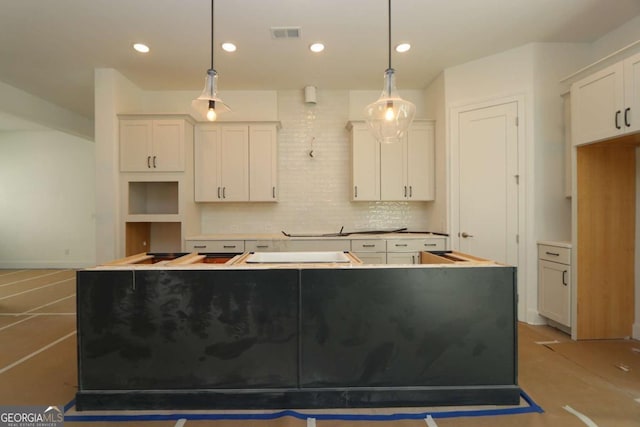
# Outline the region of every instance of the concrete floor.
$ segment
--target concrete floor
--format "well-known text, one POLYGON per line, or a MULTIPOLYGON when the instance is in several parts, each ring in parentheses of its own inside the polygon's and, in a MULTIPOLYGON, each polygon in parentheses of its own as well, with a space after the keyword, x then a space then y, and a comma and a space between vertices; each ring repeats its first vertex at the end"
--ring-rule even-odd
MULTIPOLYGON (((589 426, 586 416, 594 425, 623 427, 640 426, 640 342, 631 340, 586 341, 574 342, 566 335, 550 327, 519 324, 519 385, 543 409, 544 413, 472 417, 434 418, 433 425, 470 427, 533 426, 589 426)), ((0 270, 0 405, 65 405, 73 400, 77 384, 76 361, 75 272, 71 270, 0 270)), ((307 421, 291 417, 284 417, 269 421, 204 421, 186 420, 118 422, 66 420, 67 425, 96 427, 133 425, 158 427, 184 425, 191 427, 214 425, 221 427, 256 425, 263 427, 302 427, 308 425, 307 421)), ((403 426, 425 427, 425 420, 405 420, 401 421, 375 421, 380 427, 403 426)), ((343 427, 357 425, 371 425, 371 421, 318 421, 317 426, 343 427)), ((404 412, 409 410, 387 408, 378 410, 354 410, 349 412, 362 414, 404 412)), ((469 408, 421 408, 412 412, 430 412, 469 408)), ((72 407, 67 414, 76 415, 72 407)))

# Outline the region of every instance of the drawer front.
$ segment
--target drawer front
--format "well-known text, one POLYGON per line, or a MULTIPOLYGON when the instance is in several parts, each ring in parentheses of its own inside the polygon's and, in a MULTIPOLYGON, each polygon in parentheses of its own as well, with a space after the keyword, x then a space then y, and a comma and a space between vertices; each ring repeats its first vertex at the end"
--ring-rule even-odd
POLYGON ((434 251, 445 250, 445 243, 444 239, 391 239, 387 241, 387 252, 405 252, 428 251, 434 251))
POLYGON ((346 239, 340 240, 329 240, 324 239, 320 240, 290 240, 285 242, 284 249, 286 251, 351 251, 351 245, 350 240, 346 239))
POLYGON ((189 251, 205 253, 240 253, 244 252, 244 241, 232 240, 191 240, 186 242, 186 249, 189 251))
POLYGON ((270 240, 246 240, 244 247, 246 252, 277 252, 281 251, 282 242, 278 241, 278 242, 270 240))
POLYGON ((370 239, 366 240, 351 240, 351 251, 356 252, 386 252, 386 241, 381 239, 370 239))
POLYGON ((560 247, 547 245, 538 245, 538 255, 539 259, 551 261, 560 263, 565 264, 570 264, 571 256, 569 248, 560 247))

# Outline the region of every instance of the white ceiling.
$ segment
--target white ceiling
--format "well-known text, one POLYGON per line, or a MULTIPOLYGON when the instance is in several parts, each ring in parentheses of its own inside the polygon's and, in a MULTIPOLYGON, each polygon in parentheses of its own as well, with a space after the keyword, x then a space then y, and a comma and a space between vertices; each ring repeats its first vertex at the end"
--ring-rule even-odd
MULTIPOLYGON (((100 67, 116 68, 141 88, 152 90, 201 90, 210 59, 210 0, 3 0, 0 11, 0 80, 88 117, 93 116, 93 69, 100 67), (152 48, 145 57, 130 49, 133 42, 145 42, 152 48)), ((215 67, 219 73, 219 90, 246 89, 291 89, 314 85, 321 89, 381 89, 383 73, 387 65, 387 0, 217 0, 215 7, 215 67), (301 38, 297 40, 273 40, 269 27, 301 26, 301 38), (310 54, 308 44, 320 40, 328 46, 322 54, 310 54), (221 41, 234 41, 239 48, 230 55, 219 48, 221 41)), ((445 68, 531 42, 592 42, 640 13, 640 0, 392 0, 392 42, 409 41, 413 46, 409 53, 392 55, 399 89, 422 89, 445 68)))

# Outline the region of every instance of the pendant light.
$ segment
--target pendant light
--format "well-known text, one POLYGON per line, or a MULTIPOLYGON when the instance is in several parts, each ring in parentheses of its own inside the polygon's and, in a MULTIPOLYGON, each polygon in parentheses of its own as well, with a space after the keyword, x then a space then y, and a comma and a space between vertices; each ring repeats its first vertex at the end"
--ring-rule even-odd
POLYGON ((192 106, 203 118, 209 121, 214 121, 220 113, 231 111, 229 107, 217 96, 217 86, 218 74, 214 67, 214 0, 211 0, 211 60, 210 67, 207 71, 204 89, 199 97, 192 101, 192 106))
POLYGON ((415 105, 408 101, 402 99, 398 93, 395 82, 395 71, 391 66, 391 0, 388 0, 388 67, 385 72, 384 81, 384 87, 380 97, 378 100, 370 104, 365 108, 366 120, 376 139, 382 143, 391 143, 399 141, 404 135, 413 120, 415 113, 415 105))

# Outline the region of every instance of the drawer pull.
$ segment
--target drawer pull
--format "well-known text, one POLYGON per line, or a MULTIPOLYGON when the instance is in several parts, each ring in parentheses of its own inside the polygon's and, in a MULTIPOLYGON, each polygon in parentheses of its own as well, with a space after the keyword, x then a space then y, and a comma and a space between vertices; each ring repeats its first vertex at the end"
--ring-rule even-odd
POLYGON ((363 244, 362 247, 369 248, 374 248, 375 246, 375 244, 363 244))
POLYGON ((204 245, 194 245, 194 248, 199 249, 204 249, 208 246, 204 245))
POLYGON ((429 247, 433 247, 438 245, 435 243, 425 243, 424 246, 429 247))
POLYGON ((257 245, 256 248, 267 248, 270 246, 266 245, 257 245))
POLYGON ((223 245, 223 248, 236 248, 236 245, 223 245))
POLYGON ((395 246, 398 247, 406 247, 409 245, 407 244, 397 244, 396 242, 395 246))
POLYGON ((545 254, 552 256, 558 256, 561 254, 557 253, 546 251, 545 254))

